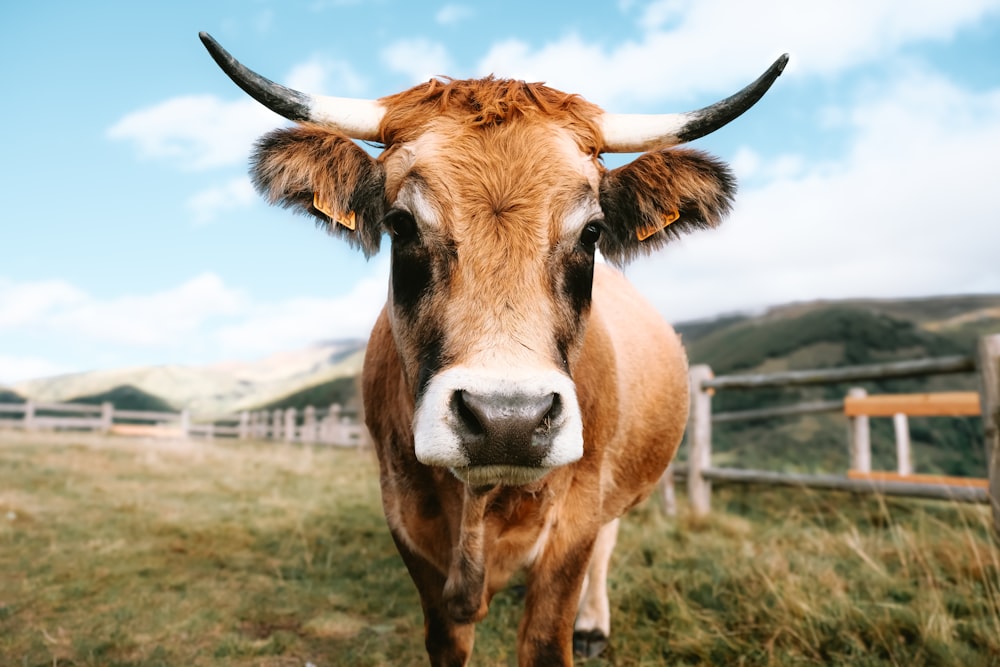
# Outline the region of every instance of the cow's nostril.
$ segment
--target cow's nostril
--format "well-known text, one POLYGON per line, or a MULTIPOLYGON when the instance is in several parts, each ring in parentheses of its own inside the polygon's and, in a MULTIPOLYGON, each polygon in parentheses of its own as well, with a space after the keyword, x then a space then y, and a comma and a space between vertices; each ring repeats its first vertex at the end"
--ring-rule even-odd
POLYGON ((468 431, 471 436, 479 436, 483 435, 485 431, 481 422, 482 417, 481 412, 470 406, 465 399, 466 392, 462 390, 454 392, 452 399, 452 410, 458 417, 461 423, 468 431))

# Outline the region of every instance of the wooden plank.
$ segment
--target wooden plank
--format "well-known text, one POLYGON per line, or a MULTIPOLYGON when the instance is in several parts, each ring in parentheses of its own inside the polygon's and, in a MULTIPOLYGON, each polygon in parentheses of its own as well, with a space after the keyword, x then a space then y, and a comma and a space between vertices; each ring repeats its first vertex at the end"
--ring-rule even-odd
POLYGON ((988 489, 988 480, 986 479, 924 474, 914 474, 902 475, 896 472, 886 471, 877 471, 863 472, 855 470, 850 470, 847 475, 849 479, 866 480, 885 482, 908 482, 924 484, 931 484, 988 489))
POLYGON ((994 535, 1000 542, 1000 333, 981 337, 978 343, 979 376, 985 452, 992 508, 994 535))
POLYGON ((703 381, 701 386, 705 388, 726 389, 745 389, 776 386, 780 387, 838 383, 956 373, 967 373, 976 371, 975 359, 967 356, 953 356, 938 358, 826 369, 793 371, 775 373, 721 376, 703 381))
POLYGON ((133 437, 166 438, 178 439, 183 437, 182 429, 166 427, 161 425, 145 424, 113 424, 109 432, 114 435, 133 437))
POLYGON ((99 405, 78 404, 70 403, 40 403, 35 403, 35 410, 38 411, 71 413, 85 413, 100 414, 103 408, 99 405))
POLYGON ((806 402, 776 407, 716 413, 712 415, 712 423, 718 423, 755 419, 837 412, 841 412, 845 403, 841 400, 806 402))
POLYGON ((0 413, 24 413, 26 408, 27 404, 21 403, 23 404, 0 404, 0 413))
POLYGON ((33 427, 40 429, 80 428, 81 429, 100 430, 104 424, 100 418, 69 417, 36 416, 33 422, 33 427))
POLYGON ((152 411, 128 410, 120 410, 116 409, 114 413, 116 418, 127 419, 134 419, 156 421, 179 421, 181 416, 180 412, 152 411))
MULTIPOLYGON (((852 469, 866 472, 871 470, 871 452, 870 421, 867 416, 861 415, 848 418, 848 431, 850 451, 850 465, 852 469)), ((860 387, 852 387, 848 393, 848 398, 863 398, 867 396, 867 391, 860 387)))
POLYGON ((977 416, 981 415, 980 397, 978 392, 942 392, 938 393, 896 394, 871 395, 863 397, 849 396, 844 400, 844 414, 849 417, 861 416, 878 417, 892 417, 897 414, 904 414, 908 416, 977 416))
POLYGON ((977 503, 989 503, 988 490, 973 486, 956 486, 907 482, 882 481, 871 479, 851 479, 844 476, 779 473, 767 471, 718 468, 707 468, 701 471, 703 478, 718 482, 776 485, 836 490, 858 493, 874 493, 883 495, 977 503))
POLYGON ((913 474, 912 452, 908 416, 902 413, 895 413, 893 417, 896 444, 897 460, 897 471, 899 475, 905 476, 913 474))
POLYGON ((711 508, 711 483, 700 472, 711 465, 711 393, 703 388, 705 380, 712 377, 712 371, 708 365, 694 365, 689 371, 691 390, 691 404, 688 422, 688 457, 689 473, 687 481, 689 504, 692 514, 697 517, 707 516, 711 508))

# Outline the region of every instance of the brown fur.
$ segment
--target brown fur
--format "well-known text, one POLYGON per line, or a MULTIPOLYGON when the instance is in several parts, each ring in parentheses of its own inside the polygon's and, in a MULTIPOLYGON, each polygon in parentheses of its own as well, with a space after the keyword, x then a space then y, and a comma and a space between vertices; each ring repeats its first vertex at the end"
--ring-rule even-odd
POLYGON ((385 146, 398 145, 412 141, 426 131, 429 120, 447 118, 456 121, 463 128, 493 126, 528 117, 543 117, 549 122, 570 130, 577 139, 581 151, 596 158, 603 143, 598 123, 601 109, 577 95, 567 94, 540 84, 491 77, 475 80, 431 79, 426 83, 379 100, 387 110, 379 129, 385 146))

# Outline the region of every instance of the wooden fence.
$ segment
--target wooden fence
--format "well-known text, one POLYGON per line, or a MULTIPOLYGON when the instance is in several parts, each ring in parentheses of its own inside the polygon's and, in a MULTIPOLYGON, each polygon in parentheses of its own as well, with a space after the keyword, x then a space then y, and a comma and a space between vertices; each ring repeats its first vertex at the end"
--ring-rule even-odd
POLYGON ((30 431, 41 430, 78 430, 137 437, 196 438, 211 438, 222 437, 325 444, 341 446, 362 446, 368 443, 367 430, 358 421, 356 412, 334 404, 327 408, 306 407, 302 410, 243 411, 229 418, 210 421, 195 421, 187 410, 178 412, 121 410, 108 403, 98 405, 67 403, 27 402, 18 404, 0 404, 0 428, 12 428, 30 431))
POLYGON ((711 511, 711 482, 728 482, 774 484, 928 498, 991 503, 995 528, 1000 535, 1000 362, 1000 334, 980 338, 977 357, 951 357, 831 369, 714 377, 709 366, 700 365, 690 368, 692 393, 688 432, 688 466, 672 466, 664 480, 664 498, 669 509, 672 496, 672 475, 687 477, 687 491, 692 512, 699 517, 711 511), (711 463, 712 423, 831 412, 844 413, 849 419, 851 471, 844 475, 807 475, 713 467, 711 463), (711 408, 714 391, 816 385, 979 371, 979 393, 922 394, 898 396, 867 396, 862 389, 852 389, 844 400, 811 402, 760 409, 713 414, 711 408), (908 416, 933 416, 982 415, 988 479, 975 481, 914 474, 909 447, 908 416), (871 471, 869 418, 891 416, 896 426, 898 470, 892 473, 871 471))

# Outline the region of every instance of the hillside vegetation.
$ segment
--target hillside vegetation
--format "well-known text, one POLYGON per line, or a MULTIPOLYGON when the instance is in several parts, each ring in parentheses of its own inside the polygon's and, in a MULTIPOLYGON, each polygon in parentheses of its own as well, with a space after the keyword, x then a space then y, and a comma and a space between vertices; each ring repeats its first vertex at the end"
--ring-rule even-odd
MULTIPOLYGON (((0 620, 0 665, 118 666, 163 665, 286 667, 308 665, 397 666, 426 665, 419 600, 386 528, 378 492, 377 469, 370 451, 276 446, 270 443, 156 442, 80 435, 0 433, 0 620)), ((611 643, 605 657, 576 663, 585 667, 676 665, 1000 665, 1000 552, 990 539, 987 507, 871 498, 791 489, 731 486, 715 491, 715 514, 705 522, 688 519, 682 498, 680 519, 668 520, 648 501, 624 519, 609 578, 612 619, 611 643)), ((472 665, 514 665, 516 629, 523 603, 519 587, 498 593, 478 630, 472 665)))
MULTIPOLYGON (((955 297, 906 301, 855 301, 793 305, 774 309, 756 318, 741 317, 679 325, 691 362, 709 364, 717 375, 823 368, 945 356, 974 354, 977 336, 1000 331, 1000 297, 955 297)), ((848 467, 847 425, 843 416, 833 414, 716 424, 713 429, 714 463, 739 467, 802 472, 841 472, 848 467)), ((911 418, 910 424, 916 471, 980 477, 985 474, 981 421, 977 418, 936 418, 911 418)), ((862 386, 870 393, 903 393, 933 391, 976 391, 978 381, 973 373, 794 389, 727 390, 718 392, 713 400, 713 411, 721 412, 843 397, 851 386, 862 386)), ((896 466, 892 420, 872 418, 873 468, 893 470, 896 466)))
POLYGON ((111 403, 119 410, 154 411, 173 412, 177 409, 161 398, 150 394, 130 385, 121 385, 104 392, 83 396, 74 397, 68 402, 97 405, 107 402, 111 403))

